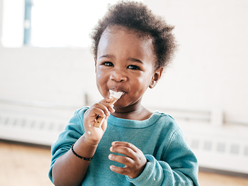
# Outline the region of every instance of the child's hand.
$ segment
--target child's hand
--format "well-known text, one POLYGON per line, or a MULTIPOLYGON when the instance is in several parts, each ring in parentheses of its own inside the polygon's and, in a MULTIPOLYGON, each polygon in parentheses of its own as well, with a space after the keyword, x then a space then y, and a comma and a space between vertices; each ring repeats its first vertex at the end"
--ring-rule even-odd
POLYGON ((132 144, 125 142, 114 142, 113 141, 112 146, 110 149, 111 152, 117 153, 125 155, 125 156, 116 155, 112 154, 109 155, 109 159, 125 165, 122 169, 122 167, 110 166, 110 169, 115 172, 121 174, 129 176, 131 179, 134 178, 138 177, 141 174, 145 167, 147 162, 147 160, 142 151, 132 144))
POLYGON ((85 112, 84 117, 84 125, 85 133, 84 135, 87 142, 91 145, 98 145, 107 127, 107 120, 110 113, 114 112, 113 105, 108 104, 112 101, 112 98, 105 98, 100 102, 93 105, 85 112), (94 122, 95 124, 96 120, 98 117, 103 118, 103 121, 100 127, 98 128, 94 127, 94 122))

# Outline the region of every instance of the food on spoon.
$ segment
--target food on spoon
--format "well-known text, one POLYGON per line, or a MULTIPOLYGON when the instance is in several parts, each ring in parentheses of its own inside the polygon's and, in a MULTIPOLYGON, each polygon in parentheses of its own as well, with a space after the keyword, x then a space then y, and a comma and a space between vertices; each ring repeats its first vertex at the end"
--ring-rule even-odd
POLYGON ((114 98, 113 99, 113 100, 110 104, 114 105, 113 104, 123 95, 123 92, 117 92, 110 90, 110 97, 114 98))

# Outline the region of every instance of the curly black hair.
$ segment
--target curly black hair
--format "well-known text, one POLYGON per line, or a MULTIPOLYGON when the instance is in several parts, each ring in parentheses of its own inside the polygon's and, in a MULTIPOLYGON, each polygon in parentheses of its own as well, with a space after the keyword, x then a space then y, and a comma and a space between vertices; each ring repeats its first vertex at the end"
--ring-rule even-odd
POLYGON ((108 7, 108 11, 102 19, 101 19, 93 30, 91 37, 93 40, 92 49, 95 59, 97 58, 97 54, 98 46, 101 36, 105 29, 110 26, 121 26, 141 34, 151 37, 153 40, 154 51, 157 58, 156 61, 156 68, 163 67, 167 66, 167 65, 171 60, 174 53, 177 45, 175 41, 174 35, 172 34, 173 26, 168 25, 162 17, 154 15, 148 8, 147 6, 140 2, 130 1, 120 1, 116 4, 108 7))

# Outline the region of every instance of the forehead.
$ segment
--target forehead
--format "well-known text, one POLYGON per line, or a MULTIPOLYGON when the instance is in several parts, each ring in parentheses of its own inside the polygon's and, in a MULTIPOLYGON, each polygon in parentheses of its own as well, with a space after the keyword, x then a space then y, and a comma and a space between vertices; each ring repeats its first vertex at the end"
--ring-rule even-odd
POLYGON ((150 57, 155 58, 153 44, 153 40, 149 35, 130 29, 120 26, 112 26, 107 28, 106 28, 101 37, 98 46, 97 56, 101 55, 101 53, 106 53, 110 52, 115 53, 118 51, 122 51, 122 54, 133 55, 141 56, 146 57, 150 57))

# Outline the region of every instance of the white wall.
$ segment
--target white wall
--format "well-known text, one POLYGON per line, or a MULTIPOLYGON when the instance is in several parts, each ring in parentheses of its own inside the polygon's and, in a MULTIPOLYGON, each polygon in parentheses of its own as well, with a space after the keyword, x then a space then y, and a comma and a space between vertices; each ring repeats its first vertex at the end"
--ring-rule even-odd
POLYGON ((84 104, 84 94, 88 88, 92 87, 94 83, 88 81, 94 78, 94 62, 91 58, 87 49, 79 49, 37 48, 24 47, 22 48, 1 48, 0 57, 0 98, 8 99, 38 101, 51 102, 51 103, 71 105, 79 106, 84 104))
POLYGON ((0 0, 0 49, 2 46, 2 28, 3 14, 3 0, 0 0))
POLYGON ((243 123, 248 123, 248 80, 247 70, 248 68, 248 50, 248 1, 244 0, 235 1, 235 0, 175 0, 169 0, 165 1, 159 0, 145 0, 149 7, 159 14, 165 17, 169 23, 175 25, 175 35, 180 46, 171 68, 168 68, 163 80, 157 88, 156 97, 164 96, 163 101, 156 100, 156 104, 170 107, 201 110, 218 109, 223 109, 225 116, 225 120, 243 123))
MULTIPOLYGON (((248 28, 247 24, 248 18, 248 1, 242 0, 237 1, 233 0, 217 0, 213 1, 205 0, 169 0, 165 1, 159 0, 145 0, 145 3, 149 5, 155 12, 165 17, 169 23, 175 25, 175 35, 180 46, 172 65, 166 71, 162 80, 154 90, 149 90, 144 98, 144 105, 169 108, 197 110, 209 110, 220 109, 224 111, 225 115, 225 121, 237 123, 248 123, 248 101, 247 97, 248 93, 248 85, 246 71, 248 67, 247 61, 248 57, 247 51, 248 47, 248 28)), ((25 47, 21 48, 3 48, 0 44, 0 99, 11 99, 41 101, 79 106, 84 104, 83 98, 86 91, 90 95, 90 99, 95 101, 101 99, 95 87, 94 70, 94 63, 89 49, 77 48, 78 49, 38 48, 25 47)), ((2 4, 3 0, 0 0, 0 14, 2 11, 2 4)), ((1 29, 1 19, 0 20, 0 31, 1 29)))

